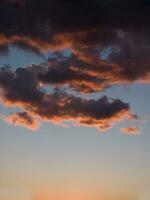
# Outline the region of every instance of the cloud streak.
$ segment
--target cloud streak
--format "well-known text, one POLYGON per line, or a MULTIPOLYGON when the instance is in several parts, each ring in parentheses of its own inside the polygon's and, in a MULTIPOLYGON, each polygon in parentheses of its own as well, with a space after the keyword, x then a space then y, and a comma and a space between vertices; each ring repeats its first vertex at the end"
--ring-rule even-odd
POLYGON ((124 134, 129 135, 139 135, 140 133, 140 129, 138 127, 134 127, 130 126, 130 127, 121 128, 121 130, 124 134))

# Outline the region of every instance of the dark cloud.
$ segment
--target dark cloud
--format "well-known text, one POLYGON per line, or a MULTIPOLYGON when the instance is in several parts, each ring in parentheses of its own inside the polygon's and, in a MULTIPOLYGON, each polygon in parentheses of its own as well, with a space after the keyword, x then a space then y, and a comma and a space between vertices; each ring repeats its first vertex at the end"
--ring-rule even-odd
MULTIPOLYGON (((128 84, 133 82, 148 83, 150 82, 150 70, 149 65, 146 60, 142 62, 139 66, 136 62, 125 64, 124 65, 118 64, 118 65, 107 62, 109 61, 94 60, 90 61, 85 56, 84 59, 80 58, 73 54, 69 57, 63 57, 65 56, 55 54, 55 57, 48 58, 47 62, 27 68, 29 71, 35 74, 38 81, 45 85, 58 86, 56 87, 62 88, 62 86, 68 86, 68 88, 84 93, 88 93, 99 92, 107 88, 117 84, 128 84)), ((124 59, 125 63, 129 61, 124 59)))
POLYGON ((89 100, 83 99, 63 93, 57 93, 50 94, 42 89, 47 85, 62 88, 62 86, 66 86, 71 89, 84 93, 91 93, 103 90, 116 84, 133 83, 131 82, 150 83, 150 37, 149 39, 150 31, 150 4, 148 0, 104 0, 100 1, 96 0, 34 0, 0 0, 0 54, 8 53, 9 46, 13 45, 38 54, 47 51, 57 52, 53 58, 48 59, 45 63, 28 67, 25 69, 20 68, 14 71, 6 67, 0 71, 0 77, 1 99, 6 104, 20 106, 29 114, 38 116, 45 120, 61 119, 66 120, 71 119, 79 123, 102 128, 102 119, 106 127, 110 127, 111 121, 116 121, 118 114, 124 110, 129 111, 129 106, 119 100, 110 101, 105 97, 98 100, 89 100), (66 48, 70 48, 71 56, 66 58, 58 55, 58 52, 66 48), (59 100, 65 100, 64 105, 54 101, 58 95, 59 100), (110 51, 104 60, 103 54, 109 47, 110 51))
MULTIPOLYGON (((44 43, 55 44, 56 35, 68 33, 70 34, 81 33, 87 33, 86 37, 78 37, 81 46, 89 45, 90 48, 94 47, 99 44, 100 45, 111 45, 111 43, 116 43, 117 37, 116 31, 121 30, 125 32, 135 32, 140 31, 142 35, 147 33, 148 38, 150 16, 149 15, 150 6, 147 1, 137 0, 130 1, 126 0, 119 1, 119 0, 112 1, 108 0, 104 0, 100 1, 96 0, 82 0, 78 1, 72 0, 73 1, 61 0, 26 0, 14 1, 2 0, 0 3, 0 33, 4 36, 14 41, 19 39, 21 41, 27 39, 27 38, 34 41, 40 41, 44 43), (15 36, 18 37, 17 39, 11 38, 15 36)), ((27 45, 32 47, 31 42, 27 45)))
POLYGON ((0 70, 0 80, 1 98, 1 102, 5 105, 12 107, 18 107, 24 110, 23 112, 12 115, 6 118, 8 122, 14 122, 15 124, 22 125, 26 127, 33 128, 37 127, 38 121, 50 121, 55 123, 59 123, 67 121, 72 121, 76 124, 94 127, 104 131, 111 127, 114 123, 121 120, 126 117, 132 119, 135 117, 131 112, 128 103, 125 103, 118 99, 110 100, 105 96, 97 100, 93 99, 89 99, 77 97, 68 94, 64 92, 56 91, 52 94, 42 90, 36 79, 28 69, 17 69, 16 71, 12 71, 8 68, 0 70))
POLYGON ((132 81, 146 77, 149 81, 150 59, 149 61, 150 49, 150 29, 149 25, 150 19, 150 6, 149 1, 135 0, 131 1, 125 0, 104 0, 100 1, 96 0, 66 1, 68 0, 19 0, 2 0, 0 3, 0 52, 7 52, 9 45, 15 45, 26 50, 38 53, 49 50, 53 51, 57 51, 68 47, 78 58, 91 63, 91 65, 97 65, 101 61, 100 54, 104 50, 109 47, 112 50, 107 60, 108 64, 113 64, 120 67, 119 68, 122 72, 121 77, 132 81))
POLYGON ((0 85, 2 96, 5 96, 6 100, 7 102, 7 100, 13 103, 20 101, 21 102, 25 102, 26 104, 37 101, 40 101, 43 95, 41 91, 38 88, 38 86, 33 74, 25 69, 21 68, 18 68, 14 73, 9 67, 7 68, 2 68, 0 72, 0 85))

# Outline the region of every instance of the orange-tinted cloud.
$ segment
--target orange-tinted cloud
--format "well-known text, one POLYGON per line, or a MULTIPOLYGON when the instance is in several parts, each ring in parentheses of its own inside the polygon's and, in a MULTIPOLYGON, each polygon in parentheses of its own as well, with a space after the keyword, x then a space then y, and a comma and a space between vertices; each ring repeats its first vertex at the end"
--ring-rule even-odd
POLYGON ((34 131, 38 129, 39 127, 39 123, 37 119, 26 112, 19 112, 14 114, 13 114, 5 118, 4 117, 4 121, 5 121, 9 124, 14 124, 16 126, 20 126, 30 129, 34 131))
POLYGON ((140 131, 141 130, 137 127, 125 127, 127 128, 122 128, 121 130, 123 133, 129 135, 127 134, 132 135, 139 135, 140 131))
POLYGON ((28 69, 37 75, 38 80, 43 84, 56 86, 60 88, 66 85, 71 89, 84 93, 89 93, 98 92, 117 84, 128 84, 134 82, 142 82, 149 83, 150 81, 149 73, 150 69, 146 63, 145 66, 143 62, 142 67, 136 67, 132 68, 132 66, 125 67, 125 66, 109 63, 106 61, 101 61, 98 57, 90 61, 85 59, 87 57, 82 58, 72 53, 70 57, 65 57, 60 54, 56 53, 53 57, 49 58, 46 62, 29 68, 28 69), (134 70, 134 78, 130 71, 129 67, 134 70))

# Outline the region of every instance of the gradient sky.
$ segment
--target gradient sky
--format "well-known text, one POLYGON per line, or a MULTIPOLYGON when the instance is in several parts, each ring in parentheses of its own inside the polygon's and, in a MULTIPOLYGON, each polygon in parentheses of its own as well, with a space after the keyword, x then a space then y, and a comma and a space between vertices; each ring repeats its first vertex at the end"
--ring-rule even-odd
MULTIPOLYGON (((147 63, 149 50, 143 41, 141 46, 133 42, 132 45, 127 39, 132 40, 132 37, 128 35, 131 30, 117 23, 127 31, 127 37, 122 35, 123 41, 115 41, 119 47, 124 51, 116 50, 116 46, 105 44, 99 55, 99 59, 108 62, 112 74, 115 72, 111 62, 124 69, 125 76, 118 70, 118 82, 114 82, 114 79, 110 75, 110 81, 108 87, 104 87, 102 91, 94 91, 95 88, 100 86, 97 78, 98 85, 94 85, 92 89, 88 94, 83 91, 81 85, 70 85, 71 90, 66 89, 65 91, 71 93, 73 99, 80 96, 83 100, 90 99, 97 99, 101 98, 105 95, 113 101, 119 98, 123 107, 127 101, 131 107, 126 109, 137 116, 131 119, 125 116, 118 121, 113 114, 111 123, 108 129, 100 129, 99 131, 95 121, 92 127, 88 127, 88 123, 81 123, 73 114, 73 121, 67 121, 67 127, 62 124, 57 124, 57 119, 52 121, 45 120, 44 115, 38 114, 42 125, 35 131, 31 130, 30 122, 25 128, 16 122, 11 123, 6 120, 6 116, 9 116, 15 112, 18 113, 22 109, 34 118, 37 114, 32 109, 28 110, 24 105, 12 107, 7 107, 5 102, 9 101, 13 106, 15 101, 2 93, 1 89, 11 93, 11 89, 7 88, 7 83, 9 86, 9 77, 5 77, 3 83, 3 71, 7 70, 6 65, 10 66, 11 73, 15 73, 17 68, 33 70, 30 66, 39 67, 49 66, 49 62, 56 56, 58 58, 54 73, 54 77, 57 81, 62 80, 57 73, 58 65, 62 66, 62 55, 71 63, 70 56, 73 54, 83 61, 83 66, 88 68, 88 64, 97 59, 92 54, 95 44, 91 42, 93 38, 86 37, 86 43, 82 37, 77 41, 71 36, 71 42, 64 37, 62 40, 66 42, 63 47, 57 47, 55 50, 45 46, 45 39, 39 36, 40 30, 36 39, 40 39, 42 43, 37 42, 31 33, 27 33, 31 41, 25 41, 23 36, 27 31, 20 33, 14 25, 15 34, 10 31, 11 29, 4 28, 2 40, 0 35, 0 47, 5 45, 9 48, 9 52, 3 52, 0 56, 0 68, 5 67, 0 72, 0 93, 2 100, 0 108, 0 200, 150 200, 150 147, 149 143, 150 139, 150 108, 149 104, 150 100, 150 68, 147 63), (126 44, 135 48, 135 44, 137 48, 131 57, 126 53, 126 44), (15 40, 10 37, 16 35, 21 38, 13 43, 7 44, 6 39, 15 40), (129 58, 134 62, 128 63, 129 67, 134 67, 131 72, 122 60, 129 58), (137 128, 137 131, 120 131, 124 128, 137 128), (27 42, 27 47, 24 43, 19 46, 17 46, 20 41, 27 42), (88 45, 88 50, 82 49, 83 44, 88 45), (40 54, 41 48, 39 44, 46 50, 40 54), (145 64, 141 64, 141 60, 145 60, 145 64), (140 62, 142 70, 137 66, 140 62), (79 45, 74 43, 79 41, 79 45), (89 57, 89 63, 87 61, 89 57)), ((65 18, 61 20, 62 25, 55 19, 56 24, 54 33, 56 36, 60 26, 64 35, 65 29, 63 25, 67 26, 67 31, 82 25, 85 19, 80 12, 78 21, 81 17, 81 24, 76 23, 76 19, 73 18, 74 26, 69 26, 70 21, 66 21, 65 15, 61 15, 65 18)), ((44 92, 51 93, 55 90, 55 82, 49 82, 50 88, 46 86, 44 92)), ((90 116, 90 120, 93 120, 97 113, 93 106, 92 114, 86 110, 83 114, 90 116)), ((60 117, 63 122, 65 115, 60 115, 54 112, 54 116, 60 117)), ((139 37, 145 37, 146 27, 139 37)), ((134 26, 133 35, 139 31, 134 26)), ((57 90, 64 90, 63 80, 61 87, 57 90)), ((105 22, 109 27, 111 23, 104 19, 105 22)), ((109 30, 107 39, 111 38, 109 30)), ((21 1, 13 1, 19 5, 21 1)), ((72 117, 67 111, 66 116, 72 117)), ((94 1, 98 7, 98 1, 94 0, 94 1)), ((89 19, 94 19, 98 23, 94 16, 89 19)), ((33 74, 39 71, 31 71, 33 74)), ((24 25, 28 27, 25 20, 24 25)), ((109 115, 106 116, 109 122, 109 115)), ((82 64, 78 60, 77 64, 82 64)), ((92 82, 90 78, 90 88, 92 82)), ((148 1, 145 2, 148 7, 148 1)), ((78 112, 74 114, 81 115, 78 112)), ((106 72, 102 70, 100 73, 106 72)), ((67 84, 71 84, 68 80, 67 84)), ((68 98, 65 92, 65 97, 68 98)))
MULTIPOLYGON (((33 199, 37 200, 66 199, 85 200, 89 199, 102 200, 147 200, 150 198, 149 194, 150 184, 150 150, 149 141, 150 139, 149 130, 150 110, 149 106, 150 94, 150 87, 147 85, 134 85, 127 88, 117 86, 106 91, 109 96, 115 97, 119 97, 126 101, 131 103, 133 109, 141 116, 143 121, 140 125, 141 131, 141 135, 123 135, 119 129, 121 126, 130 123, 124 121, 118 124, 108 132, 104 133, 100 132, 93 128, 77 127, 63 128, 59 126, 46 123, 37 131, 33 132, 21 127, 15 127, 7 124, 1 121, 0 140, 0 200, 27 200, 33 199)), ((34 55, 27 56, 27 54, 13 50, 10 55, 1 59, 1 65, 5 63, 13 63, 13 67, 23 66, 30 62, 38 63, 40 59, 34 55)), ((3 107, 0 112, 4 112, 3 107)))

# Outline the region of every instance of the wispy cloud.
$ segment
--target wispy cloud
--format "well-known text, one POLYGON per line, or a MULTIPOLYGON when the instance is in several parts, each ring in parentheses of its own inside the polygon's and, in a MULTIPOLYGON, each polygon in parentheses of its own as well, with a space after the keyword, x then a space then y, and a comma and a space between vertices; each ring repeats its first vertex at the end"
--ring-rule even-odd
POLYGON ((140 133, 140 129, 138 127, 134 127, 130 126, 130 127, 121 128, 121 130, 124 134, 131 135, 139 135, 140 133))

